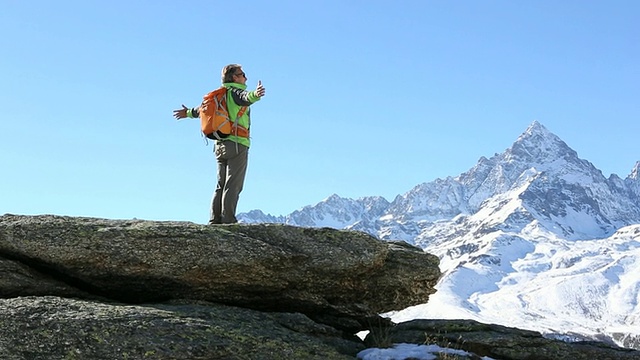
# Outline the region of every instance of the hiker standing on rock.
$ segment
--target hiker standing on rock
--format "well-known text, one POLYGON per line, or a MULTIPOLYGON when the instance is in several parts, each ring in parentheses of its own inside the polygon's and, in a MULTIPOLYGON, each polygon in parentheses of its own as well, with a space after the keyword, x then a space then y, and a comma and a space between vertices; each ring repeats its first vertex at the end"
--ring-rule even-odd
MULTIPOLYGON (((215 153, 217 161, 217 185, 212 200, 209 224, 222 224, 237 223, 236 210, 240 192, 242 191, 248 163, 248 152, 250 145, 249 131, 250 125, 250 113, 249 106, 258 101, 265 95, 265 89, 259 80, 256 90, 246 91, 246 84, 247 78, 240 64, 229 64, 222 69, 222 85, 226 90, 226 105, 229 119, 234 119, 235 131, 229 134, 217 134, 215 144, 215 153)), ((174 110, 174 117, 179 120, 187 117, 192 118, 200 117, 201 113, 210 104, 206 99, 201 106, 189 109, 182 104, 182 109, 174 110)))

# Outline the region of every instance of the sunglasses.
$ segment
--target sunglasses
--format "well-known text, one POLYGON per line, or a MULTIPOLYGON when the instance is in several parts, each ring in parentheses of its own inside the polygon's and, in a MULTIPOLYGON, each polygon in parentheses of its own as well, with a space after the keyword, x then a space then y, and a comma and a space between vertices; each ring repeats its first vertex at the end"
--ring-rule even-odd
POLYGON ((244 72, 242 72, 238 73, 234 74, 234 75, 241 76, 246 78, 246 76, 244 72))

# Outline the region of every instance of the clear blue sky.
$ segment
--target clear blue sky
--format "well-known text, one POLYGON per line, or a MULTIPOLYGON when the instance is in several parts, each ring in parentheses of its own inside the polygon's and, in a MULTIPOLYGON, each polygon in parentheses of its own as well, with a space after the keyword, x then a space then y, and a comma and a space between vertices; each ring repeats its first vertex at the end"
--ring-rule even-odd
POLYGON ((534 119, 539 121, 607 175, 627 176, 640 156, 640 1, 544 0, 416 1, 340 0, 314 1, 36 1, 0 0, 0 110, 0 170, 0 213, 66 215, 206 222, 215 179, 215 162, 211 145, 205 146, 196 120, 174 121, 171 112, 182 104, 197 106, 203 94, 220 85, 220 68, 229 63, 242 63, 251 89, 261 79, 268 93, 253 109, 252 144, 246 184, 239 203, 239 213, 255 209, 281 216, 334 194, 354 198, 379 194, 390 200, 421 183, 459 174, 471 168, 481 156, 489 157, 508 148, 534 119))

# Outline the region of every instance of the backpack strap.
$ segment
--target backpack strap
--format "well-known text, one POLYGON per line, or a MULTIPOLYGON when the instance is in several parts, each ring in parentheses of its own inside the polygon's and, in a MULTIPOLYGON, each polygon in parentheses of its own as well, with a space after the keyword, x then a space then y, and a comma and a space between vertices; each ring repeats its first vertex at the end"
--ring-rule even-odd
POLYGON ((242 126, 238 124, 238 120, 242 117, 247 110, 249 106, 243 106, 238 112, 236 118, 233 122, 232 129, 232 134, 239 137, 249 138, 249 129, 242 126))
POLYGON ((248 108, 248 106, 243 106, 239 111, 236 118, 236 121, 243 116, 246 111, 248 108))

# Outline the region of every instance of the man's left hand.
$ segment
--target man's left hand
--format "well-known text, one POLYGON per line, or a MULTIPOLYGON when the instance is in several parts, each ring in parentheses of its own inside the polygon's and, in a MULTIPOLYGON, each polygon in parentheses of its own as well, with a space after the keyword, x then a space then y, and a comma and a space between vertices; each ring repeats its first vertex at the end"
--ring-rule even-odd
POLYGON ((182 109, 174 110, 173 112, 173 116, 178 120, 182 119, 187 117, 187 112, 188 108, 183 104, 182 105, 182 109))

